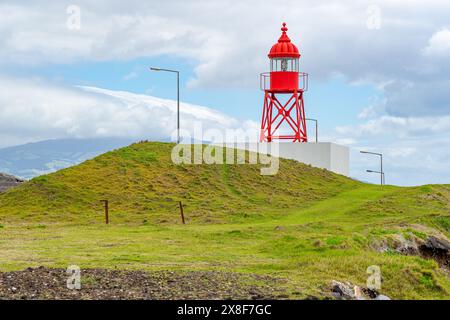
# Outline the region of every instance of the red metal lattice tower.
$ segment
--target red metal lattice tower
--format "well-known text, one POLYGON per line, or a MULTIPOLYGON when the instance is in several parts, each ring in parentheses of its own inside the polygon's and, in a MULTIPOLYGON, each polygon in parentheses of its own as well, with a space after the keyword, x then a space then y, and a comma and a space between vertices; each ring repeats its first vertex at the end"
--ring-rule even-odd
POLYGON ((273 45, 268 55, 270 62, 270 73, 262 73, 260 78, 261 84, 261 88, 265 93, 261 126, 260 142, 270 142, 276 139, 290 140, 293 142, 307 142, 307 131, 303 97, 304 93, 308 88, 308 73, 299 72, 299 62, 300 54, 298 49, 291 41, 285 32, 288 30, 284 22, 281 29, 282 33, 277 43, 273 45))

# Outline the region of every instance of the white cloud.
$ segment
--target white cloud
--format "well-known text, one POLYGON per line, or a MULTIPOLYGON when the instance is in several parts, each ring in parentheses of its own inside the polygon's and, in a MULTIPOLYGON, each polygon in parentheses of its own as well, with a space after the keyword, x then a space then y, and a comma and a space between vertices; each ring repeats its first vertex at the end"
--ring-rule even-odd
POLYGON ((365 108, 358 114, 358 118, 361 119, 366 119, 375 117, 377 115, 377 111, 375 106, 370 106, 365 108))
MULTIPOLYGON (((103 137, 130 137, 152 139, 170 139, 176 127, 176 101, 158 98, 151 96, 121 91, 115 91, 92 87, 71 88, 56 86, 37 80, 27 81, 8 78, 0 78, 0 128, 1 146, 13 145, 22 142, 38 141, 44 139, 73 137, 80 138, 103 137), (16 137, 13 142, 7 138, 12 135, 16 137)), ((212 128, 221 130, 243 128, 254 130, 257 125, 250 121, 242 122, 209 108, 185 103, 181 103, 180 109, 182 129, 192 132, 196 122, 200 122, 205 130, 212 128)))
POLYGON ((424 140, 406 139, 398 140, 376 139, 372 136, 358 142, 351 150, 351 162, 350 175, 359 179, 376 183, 379 181, 377 176, 366 172, 367 169, 375 170, 379 170, 379 158, 374 156, 367 155, 358 153, 361 150, 369 150, 383 153, 383 163, 387 183, 397 185, 419 185, 433 183, 437 183, 448 184, 450 180, 450 151, 445 146, 450 144, 450 140, 448 132, 446 136, 435 136, 430 139, 424 140))
POLYGON ((425 138, 430 135, 446 133, 450 133, 450 116, 434 117, 397 117, 386 115, 385 115, 369 120, 361 124, 357 125, 341 126, 336 128, 337 134, 351 135, 354 137, 361 137, 367 135, 371 136, 390 135, 403 138, 406 137, 421 137, 425 138))
POLYGON ((423 51, 424 54, 428 56, 436 56, 440 57, 444 56, 449 57, 450 55, 450 29, 443 29, 433 34, 429 41, 428 45, 423 51))
POLYGON ((287 21, 290 35, 303 54, 301 67, 318 77, 325 77, 335 72, 346 74, 352 80, 368 78, 375 82, 391 78, 392 74, 404 72, 403 67, 416 64, 429 36, 449 23, 447 13, 450 8, 448 1, 409 2, 407 12, 403 1, 301 1, 297 0, 277 2, 246 1, 238 4, 233 1, 171 1, 163 3, 159 1, 111 1, 96 1, 78 0, 77 4, 81 10, 81 30, 71 30, 66 27, 68 16, 65 4, 48 1, 30 1, 21 5, 16 2, 3 2, 0 9, 4 18, 0 23, 0 40, 3 50, 3 60, 28 63, 51 62, 69 62, 75 60, 104 60, 169 55, 197 60, 196 78, 191 80, 193 85, 255 85, 255 75, 267 69, 268 65, 266 54, 279 35, 279 28, 282 21, 287 21), (371 13, 366 11, 372 4, 380 8, 383 22, 379 30, 368 29, 366 25, 371 13))
MULTIPOLYGON (((142 57, 168 56, 185 58, 194 63, 195 76, 189 81, 189 87, 258 87, 258 74, 268 70, 267 52, 279 36, 281 21, 288 21, 289 34, 302 53, 301 70, 311 73, 311 79, 325 79, 334 74, 343 74, 350 83, 367 83, 384 88, 387 98, 385 111, 394 116, 413 116, 431 113, 437 115, 450 113, 450 98, 441 89, 449 86, 450 63, 448 58, 449 38, 449 22, 450 1, 409 1, 407 11, 403 1, 380 0, 348 1, 323 1, 289 0, 273 3, 253 0, 237 3, 233 1, 171 1, 167 2, 130 0, 125 3, 119 0, 96 1, 78 0, 77 4, 81 11, 81 27, 78 31, 67 28, 67 4, 50 1, 28 1, 24 4, 5 0, 0 6, 2 17, 0 21, 0 67, 13 64, 71 63, 77 61, 127 60, 142 57), (373 18, 369 9, 374 5, 380 9, 380 29, 367 28, 367 22, 373 18)), ((129 80, 135 75, 129 74, 124 77, 129 80)))
POLYGON ((348 139, 352 139, 351 150, 351 176, 367 181, 377 183, 378 179, 376 175, 366 173, 367 169, 377 170, 379 166, 379 158, 368 155, 360 154, 360 149, 384 153, 384 165, 387 183, 401 185, 417 185, 431 183, 450 183, 450 148, 446 147, 450 145, 450 116, 441 117, 409 118, 384 115, 366 121, 362 124, 339 127, 331 134, 336 142, 348 139))

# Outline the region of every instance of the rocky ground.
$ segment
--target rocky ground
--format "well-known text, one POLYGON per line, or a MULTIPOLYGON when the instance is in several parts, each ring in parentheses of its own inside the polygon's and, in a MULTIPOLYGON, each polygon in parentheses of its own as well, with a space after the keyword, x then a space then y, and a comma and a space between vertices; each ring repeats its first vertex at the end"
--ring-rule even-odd
POLYGON ((282 299, 288 297, 279 292, 284 280, 270 277, 254 275, 246 275, 222 272, 153 272, 95 269, 81 270, 81 289, 67 289, 67 281, 70 276, 65 269, 51 269, 43 267, 29 268, 23 271, 7 272, 0 273, 0 299, 282 299))

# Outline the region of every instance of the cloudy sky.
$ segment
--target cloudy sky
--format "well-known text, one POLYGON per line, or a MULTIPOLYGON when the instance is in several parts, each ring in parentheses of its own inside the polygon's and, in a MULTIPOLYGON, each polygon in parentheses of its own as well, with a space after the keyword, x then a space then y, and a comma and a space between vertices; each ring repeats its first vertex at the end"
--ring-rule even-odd
POLYGON ((377 169, 376 159, 358 154, 361 149, 383 152, 386 156, 386 181, 393 184, 412 185, 427 183, 450 183, 450 15, 450 1, 423 1, 299 1, 169 1, 4 1, 0 1, 0 147, 53 138, 133 137, 166 140, 174 127, 175 80, 172 74, 149 72, 147 68, 152 65, 180 70, 184 127, 189 130, 195 121, 201 121, 207 127, 252 129, 259 125, 263 96, 259 88, 259 73, 268 70, 267 52, 280 35, 281 22, 287 22, 290 36, 302 53, 300 68, 310 74, 310 89, 305 97, 307 117, 320 119, 320 140, 347 144, 352 150, 351 176, 376 183, 377 177, 365 173, 365 169, 377 169))

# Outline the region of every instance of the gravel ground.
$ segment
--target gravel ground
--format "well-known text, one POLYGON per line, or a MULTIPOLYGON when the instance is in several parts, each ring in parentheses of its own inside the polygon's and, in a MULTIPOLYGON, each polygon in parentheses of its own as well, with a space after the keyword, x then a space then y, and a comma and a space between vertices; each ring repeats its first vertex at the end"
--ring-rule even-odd
POLYGON ((234 273, 205 271, 185 272, 176 272, 162 271, 154 272, 94 269, 81 270, 81 290, 71 290, 67 288, 67 280, 70 275, 66 273, 66 269, 53 269, 42 267, 28 268, 22 271, 6 272, 0 273, 0 299, 151 299, 279 299, 288 298, 280 290, 285 282, 281 279, 257 275, 246 275, 234 273))

